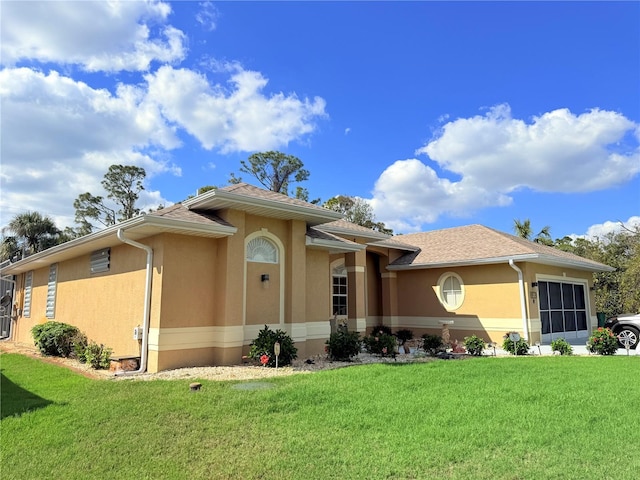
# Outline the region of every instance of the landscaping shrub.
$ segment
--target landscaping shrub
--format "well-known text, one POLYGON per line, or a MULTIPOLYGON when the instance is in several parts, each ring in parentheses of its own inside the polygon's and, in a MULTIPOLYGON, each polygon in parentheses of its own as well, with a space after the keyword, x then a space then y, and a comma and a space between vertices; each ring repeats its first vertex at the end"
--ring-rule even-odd
POLYGON ((259 360, 265 365, 269 367, 276 367, 276 359, 274 349, 275 342, 280 342, 280 353, 278 359, 278 365, 281 366, 289 365, 297 356, 297 350, 291 337, 285 332, 281 330, 272 331, 267 325, 260 331, 257 338, 251 343, 250 348, 249 357, 253 359, 259 360), (260 358, 266 355, 266 360, 264 363, 260 358))
POLYGON ((486 342, 481 338, 475 335, 471 335, 473 336, 465 337, 464 341, 464 345, 467 351, 470 355, 477 356, 482 356, 483 352, 486 347, 486 342))
POLYGON ((86 363, 86 359, 85 354, 87 348, 88 342, 87 337, 82 332, 78 331, 72 340, 73 351, 72 356, 82 363, 86 363))
POLYGON ((372 331, 371 335, 384 333, 384 334, 388 335, 392 335, 392 331, 391 328, 385 325, 377 325, 372 331))
POLYGON ((503 349, 508 352, 514 355, 528 355, 530 347, 526 340, 521 337, 516 343, 510 339, 510 334, 517 332, 508 332, 504 337, 503 345, 503 349))
POLYGON ((444 343, 442 337, 437 335, 427 334, 422 335, 423 343, 423 348, 427 354, 434 356, 440 351, 444 350, 444 343))
POLYGON ((396 337, 385 332, 376 330, 372 335, 364 337, 363 342, 365 348, 367 352, 375 355, 386 356, 391 356, 395 357, 397 344, 396 337))
POLYGON ((572 346, 564 339, 560 338, 552 341, 551 346, 553 352, 558 352, 562 355, 572 355, 573 351, 572 346))
POLYGON ((396 330, 395 335, 398 341, 399 345, 404 345, 404 343, 412 339, 414 335, 412 331, 407 329, 401 329, 397 331, 396 330))
POLYGON ((357 332, 349 332, 344 329, 340 329, 336 332, 331 334, 329 339, 326 343, 326 350, 330 360, 337 361, 351 361, 352 358, 360 353, 362 344, 359 333, 357 332))
POLYGON ((50 321, 33 327, 31 331, 35 344, 43 355, 66 357, 73 357, 82 363, 88 363, 92 368, 99 369, 109 368, 110 364, 110 356, 113 350, 103 345, 92 342, 88 343, 86 335, 76 327, 61 322, 50 321))
POLYGON ((94 342, 90 342, 86 347, 83 355, 86 362, 88 364, 95 369, 106 369, 110 367, 110 357, 113 350, 101 344, 99 345, 94 342))
POLYGON ((601 327, 600 327, 592 333, 587 343, 587 348, 591 353, 595 353, 601 355, 612 355, 616 353, 618 346, 616 337, 611 330, 601 327))
POLYGON ((43 355, 54 356, 69 357, 74 350, 73 345, 74 340, 80 332, 77 327, 60 322, 48 321, 46 323, 34 326, 31 331, 35 344, 43 355))

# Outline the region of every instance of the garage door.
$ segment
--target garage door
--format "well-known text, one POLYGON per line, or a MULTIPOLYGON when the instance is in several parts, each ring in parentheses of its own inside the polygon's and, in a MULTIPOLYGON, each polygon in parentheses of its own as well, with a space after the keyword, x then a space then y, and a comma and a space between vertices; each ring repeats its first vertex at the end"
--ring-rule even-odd
POLYGON ((542 342, 549 342, 557 338, 574 339, 588 337, 588 332, 585 288, 584 284, 538 281, 540 317, 542 325, 542 342))

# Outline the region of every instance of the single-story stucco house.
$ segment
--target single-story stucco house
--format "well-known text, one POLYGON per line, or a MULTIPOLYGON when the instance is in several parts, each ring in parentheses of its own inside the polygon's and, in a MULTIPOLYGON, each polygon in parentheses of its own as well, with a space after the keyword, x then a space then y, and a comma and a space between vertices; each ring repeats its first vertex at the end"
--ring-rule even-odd
POLYGON ((500 343, 505 332, 516 331, 531 342, 585 336, 597 325, 592 286, 593 272, 613 270, 608 266, 479 225, 392 237, 342 220, 340 214, 306 202, 241 183, 208 192, 162 210, 134 218, 92 234, 49 249, 6 266, 1 276, 12 279, 15 286, 11 340, 31 344, 31 328, 50 319, 78 326, 90 339, 113 348, 114 355, 141 357, 142 367, 152 372, 184 366, 238 364, 264 324, 287 331, 295 341, 300 357, 322 353, 336 319, 346 321, 350 329, 364 333, 379 324, 413 331, 416 337, 426 333, 440 333, 443 325, 448 325, 452 341, 472 334, 500 343))

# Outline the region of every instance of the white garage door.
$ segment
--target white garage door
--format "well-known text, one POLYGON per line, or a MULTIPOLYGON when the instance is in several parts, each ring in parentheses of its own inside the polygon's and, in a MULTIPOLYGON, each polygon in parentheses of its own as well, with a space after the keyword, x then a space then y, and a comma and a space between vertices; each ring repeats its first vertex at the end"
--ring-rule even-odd
POLYGON ((557 338, 574 339, 588 337, 588 328, 585 289, 585 285, 573 283, 538 281, 540 317, 542 324, 542 342, 549 342, 557 338))

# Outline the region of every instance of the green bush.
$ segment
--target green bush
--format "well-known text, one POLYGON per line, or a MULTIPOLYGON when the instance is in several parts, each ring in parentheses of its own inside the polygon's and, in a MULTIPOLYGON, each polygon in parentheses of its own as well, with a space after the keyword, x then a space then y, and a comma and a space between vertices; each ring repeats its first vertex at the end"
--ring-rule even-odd
POLYGON ((437 335, 427 334, 422 334, 423 344, 423 348, 428 355, 434 356, 439 352, 444 350, 444 343, 442 337, 437 335))
POLYGON ((612 355, 616 353, 618 346, 617 339, 611 330, 601 327, 600 327, 592 333, 587 343, 587 348, 591 353, 595 353, 601 355, 612 355))
POLYGON ((379 325, 375 327, 374 327, 372 331, 371 335, 377 334, 377 335, 381 334, 392 335, 392 331, 391 328, 385 325, 379 325))
POLYGON ((278 365, 283 366, 290 365, 292 361, 297 358, 297 350, 291 337, 285 332, 281 330, 272 331, 267 325, 260 331, 257 338, 251 343, 250 348, 249 357, 256 360, 260 360, 265 354, 267 358, 265 365, 269 367, 276 367, 276 359, 274 349, 275 342, 280 342, 280 353, 278 359, 278 365))
POLYGON ((510 339, 510 334, 518 332, 509 332, 504 335, 503 348, 506 351, 514 355, 528 355, 530 347, 526 340, 521 337, 516 343, 510 339))
POLYGON ((48 321, 48 322, 34 326, 31 330, 35 343, 40 352, 44 355, 52 356, 69 357, 74 350, 73 345, 74 340, 80 332, 77 327, 60 322, 48 321))
POLYGON ((84 353, 84 358, 87 364, 88 364, 95 369, 107 369, 110 365, 110 357, 113 350, 101 344, 99 345, 94 342, 90 342, 86 347, 84 353))
POLYGON ((573 351, 572 346, 564 339, 560 338, 552 341, 551 346, 553 352, 558 352, 562 355, 572 355, 573 351))
POLYGON ((468 353, 473 356, 482 356, 483 352, 486 347, 486 342, 481 338, 475 335, 471 335, 473 336, 465 337, 464 341, 464 345, 468 353))
POLYGON ((364 337, 363 342, 366 351, 371 354, 383 356, 391 356, 395 357, 397 344, 396 337, 390 334, 384 333, 386 332, 376 330, 372 335, 364 337))
POLYGON ((326 343, 326 350, 330 360, 337 361, 351 361, 352 358, 360 353, 362 344, 359 333, 357 332, 349 332, 343 329, 340 329, 336 332, 331 334, 329 339, 326 343))
POLYGON ((73 351, 72 356, 82 363, 86 363, 85 353, 88 345, 88 341, 86 336, 82 332, 78 331, 72 340, 73 351))
POLYGON ((412 331, 407 329, 400 329, 395 332, 395 335, 398 340, 399 345, 404 345, 404 343, 412 339, 413 339, 414 336, 412 331))

